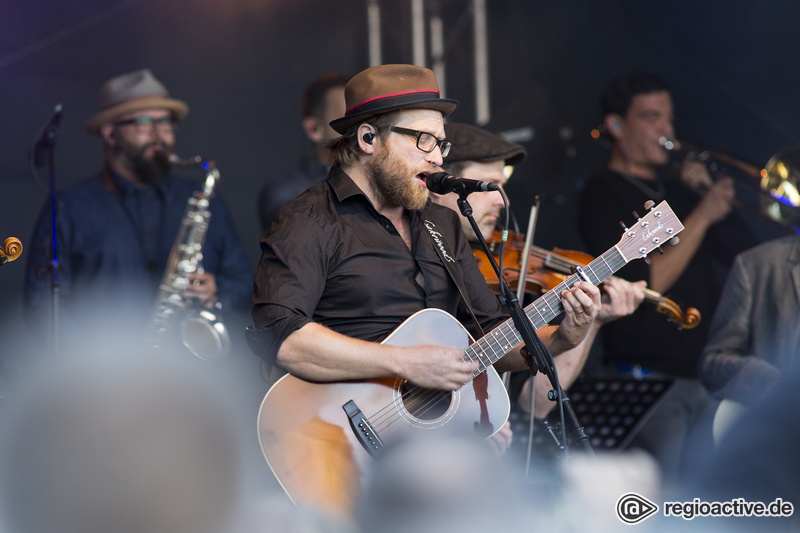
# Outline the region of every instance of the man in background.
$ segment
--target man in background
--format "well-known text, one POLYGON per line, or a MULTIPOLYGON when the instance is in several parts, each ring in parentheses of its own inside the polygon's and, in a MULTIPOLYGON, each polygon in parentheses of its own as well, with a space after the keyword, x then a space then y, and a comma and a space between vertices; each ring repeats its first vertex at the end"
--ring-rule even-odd
MULTIPOLYGON (((669 297, 680 305, 690 305, 707 314, 712 313, 717 303, 726 272, 738 252, 754 245, 757 239, 746 225, 732 210, 735 192, 731 178, 722 177, 715 181, 701 162, 687 160, 676 161, 672 168, 664 143, 675 140, 673 104, 667 83, 651 73, 631 73, 614 80, 604 91, 600 99, 602 120, 611 140, 611 151, 607 166, 588 181, 580 197, 579 228, 591 254, 599 254, 618 241, 620 220, 631 226, 635 221, 624 217, 635 210, 643 212, 645 202, 666 200, 685 227, 677 246, 663 246, 663 254, 650 254, 649 262, 634 260, 620 270, 620 275, 628 279, 646 279, 650 288, 669 297)), ((668 480, 674 481, 683 466, 684 449, 710 443, 710 415, 713 409, 708 395, 697 379, 697 364, 705 342, 709 321, 704 320, 694 329, 679 330, 652 307, 647 306, 605 328, 603 337, 607 369, 640 377, 649 375, 675 379, 673 387, 636 437, 635 444, 654 455, 668 480)))
MULTIPOLYGON (((99 97, 100 111, 87 122, 86 131, 103 139, 104 157, 100 173, 57 192, 56 235, 52 236, 50 202, 43 206, 28 247, 24 300, 26 316, 38 332, 55 327, 46 319, 54 314, 49 304, 58 301, 57 316, 60 327, 56 331, 59 351, 83 351, 88 344, 104 341, 108 344, 129 347, 143 343, 168 258, 176 240, 189 199, 203 186, 197 180, 174 176, 170 157, 175 148, 177 123, 188 115, 189 105, 170 96, 166 88, 147 68, 113 77, 102 86, 99 97), (57 270, 51 268, 54 254, 58 258, 57 270)), ((202 268, 190 275, 181 297, 205 311, 233 316, 247 310, 252 286, 252 272, 228 211, 217 192, 210 198, 210 218, 202 250, 202 268)))
POLYGON ((344 88, 350 77, 336 73, 329 73, 314 79, 305 89, 302 101, 302 128, 312 147, 312 155, 303 158, 297 167, 279 180, 272 181, 261 188, 258 199, 258 211, 262 232, 266 230, 277 212, 284 204, 312 185, 324 180, 330 168, 327 143, 339 136, 330 126, 329 122, 345 114, 344 88))
POLYGON ((700 379, 716 397, 750 405, 766 395, 782 381, 787 370, 796 365, 800 350, 800 331, 796 326, 800 313, 800 236, 794 234, 769 241, 742 253, 735 260, 711 324, 709 336, 699 368, 700 379))

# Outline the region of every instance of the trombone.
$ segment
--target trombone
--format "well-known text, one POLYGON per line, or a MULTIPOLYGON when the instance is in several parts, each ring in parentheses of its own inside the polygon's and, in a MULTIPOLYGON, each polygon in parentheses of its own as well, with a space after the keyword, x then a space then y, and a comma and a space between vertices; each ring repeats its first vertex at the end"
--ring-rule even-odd
POLYGON ((732 178, 738 183, 758 194, 759 206, 755 207, 736 200, 734 206, 749 212, 789 231, 800 233, 800 146, 792 146, 782 150, 773 155, 764 167, 760 168, 729 155, 686 140, 679 141, 661 137, 658 142, 670 155, 672 159, 697 161, 704 164, 713 178, 723 174, 732 178))

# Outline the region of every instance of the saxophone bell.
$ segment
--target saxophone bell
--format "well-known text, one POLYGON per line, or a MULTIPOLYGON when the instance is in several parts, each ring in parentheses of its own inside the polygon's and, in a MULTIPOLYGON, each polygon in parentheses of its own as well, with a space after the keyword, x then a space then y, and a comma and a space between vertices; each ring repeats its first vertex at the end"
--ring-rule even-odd
POLYGON ((181 334, 183 345, 199 358, 209 361, 217 360, 229 354, 231 341, 227 329, 218 317, 210 311, 203 309, 186 317, 181 324, 181 334))

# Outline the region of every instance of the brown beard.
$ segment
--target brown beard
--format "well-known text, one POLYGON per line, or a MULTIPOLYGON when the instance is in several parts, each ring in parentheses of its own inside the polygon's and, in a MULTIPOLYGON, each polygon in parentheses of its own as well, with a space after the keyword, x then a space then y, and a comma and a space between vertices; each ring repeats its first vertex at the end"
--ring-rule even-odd
POLYGON ((401 207, 408 210, 419 210, 425 207, 428 199, 428 190, 417 186, 413 178, 417 173, 403 161, 393 155, 386 148, 381 147, 374 157, 366 163, 366 172, 372 186, 373 192, 381 202, 393 207, 401 207))
POLYGON ((116 151, 123 154, 127 158, 131 165, 131 169, 142 184, 152 184, 160 182, 169 174, 171 167, 168 154, 171 152, 171 147, 162 142, 155 142, 139 147, 129 141, 121 135, 116 135, 117 144, 116 151), (144 154, 146 150, 153 147, 159 148, 151 159, 146 158, 144 154))

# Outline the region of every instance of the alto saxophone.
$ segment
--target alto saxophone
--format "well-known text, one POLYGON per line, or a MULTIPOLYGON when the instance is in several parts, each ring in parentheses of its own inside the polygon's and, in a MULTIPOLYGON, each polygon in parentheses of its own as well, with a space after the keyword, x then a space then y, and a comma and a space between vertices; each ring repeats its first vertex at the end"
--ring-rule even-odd
POLYGON ((168 348, 177 339, 195 355, 205 360, 215 360, 230 354, 230 337, 224 325, 214 313, 201 307, 195 298, 186 298, 186 289, 189 282, 188 275, 194 273, 203 273, 203 248, 210 217, 209 203, 221 175, 213 161, 197 156, 189 160, 183 160, 173 154, 169 156, 170 162, 177 165, 188 165, 201 164, 206 173, 202 190, 196 192, 189 198, 175 242, 171 250, 159 289, 147 336, 150 345, 156 348, 168 348))

